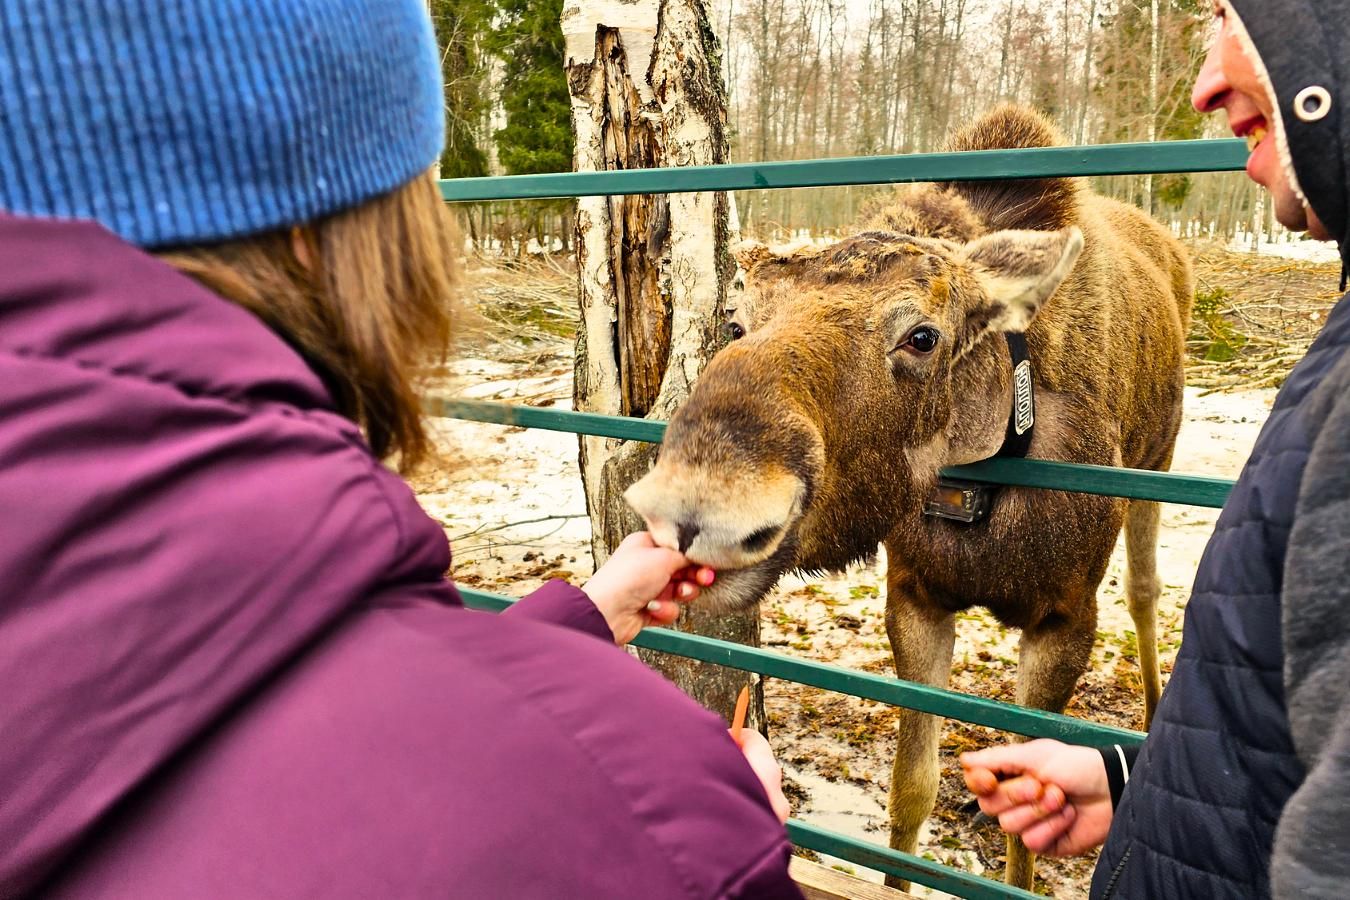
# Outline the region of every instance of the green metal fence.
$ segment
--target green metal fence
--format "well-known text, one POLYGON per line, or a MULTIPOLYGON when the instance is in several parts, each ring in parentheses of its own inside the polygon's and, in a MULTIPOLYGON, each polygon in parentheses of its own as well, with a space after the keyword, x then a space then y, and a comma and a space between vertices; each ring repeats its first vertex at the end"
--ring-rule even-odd
MULTIPOLYGON (((605 172, 442 180, 442 195, 449 201, 477 201, 939 181, 1242 170, 1248 153, 1240 139, 1005 150, 605 172)), ((878 675, 847 670, 766 650, 658 628, 648 628, 637 637, 635 645, 1033 737, 1048 737, 1091 746, 1139 742, 1143 734, 878 675)), ((1223 479, 1025 459, 996 459, 944 471, 975 481, 1099 494, 1221 508, 1233 484, 1223 479)), ((1033 894, 930 861, 793 819, 787 828, 795 844, 973 900, 1031 898, 1033 894)), ((663 422, 473 401, 429 398, 427 411, 437 416, 658 443, 666 429, 663 422)), ((515 601, 495 594, 461 588, 468 605, 497 611, 515 601)))
POLYGON ((1248 154, 1244 140, 1228 139, 944 153, 935 153, 615 171, 453 179, 440 182, 443 198, 453 201, 476 201, 704 191, 721 191, 966 180, 987 180, 1065 176, 1099 176, 1243 170, 1248 154))

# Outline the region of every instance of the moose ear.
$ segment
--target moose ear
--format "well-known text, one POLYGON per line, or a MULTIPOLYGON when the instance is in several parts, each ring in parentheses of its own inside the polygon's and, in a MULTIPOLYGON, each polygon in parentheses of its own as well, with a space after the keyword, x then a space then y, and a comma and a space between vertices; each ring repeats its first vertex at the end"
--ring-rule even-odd
POLYGON ((1076 226, 1056 231, 1028 231, 1008 230, 995 232, 968 243, 960 252, 983 287, 984 297, 973 304, 966 312, 966 333, 963 343, 967 348, 987 332, 1022 332, 1028 327, 1041 307, 1070 273, 1083 248, 1083 235, 1076 226))
POLYGON ((748 272, 756 265, 772 257, 773 253, 765 244, 752 240, 743 240, 735 245, 732 249, 732 253, 741 269, 748 272))

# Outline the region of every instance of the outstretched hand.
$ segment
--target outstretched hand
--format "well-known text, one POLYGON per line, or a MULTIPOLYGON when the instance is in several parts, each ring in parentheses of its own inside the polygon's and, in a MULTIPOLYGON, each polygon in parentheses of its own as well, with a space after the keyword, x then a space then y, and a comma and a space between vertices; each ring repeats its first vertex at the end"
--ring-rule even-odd
POLYGON ((649 532, 630 534, 582 588, 605 618, 618 644, 623 645, 632 640, 642 628, 650 624, 669 625, 678 618, 681 603, 687 603, 697 598, 701 589, 714 583, 715 574, 711 568, 691 565, 686 557, 676 551, 656 546, 649 532))
POLYGON ((1030 851, 1053 857, 1076 856, 1104 843, 1114 814, 1104 761, 1097 750, 1044 739, 964 753, 960 757, 967 786, 976 796, 983 812, 998 819, 1001 828, 1009 834, 1020 835, 1030 851))
POLYGON ((790 804, 782 789, 782 770, 774 755, 770 744, 759 732, 752 729, 743 728, 731 735, 764 788, 769 803, 780 823, 786 823, 790 815, 790 804))

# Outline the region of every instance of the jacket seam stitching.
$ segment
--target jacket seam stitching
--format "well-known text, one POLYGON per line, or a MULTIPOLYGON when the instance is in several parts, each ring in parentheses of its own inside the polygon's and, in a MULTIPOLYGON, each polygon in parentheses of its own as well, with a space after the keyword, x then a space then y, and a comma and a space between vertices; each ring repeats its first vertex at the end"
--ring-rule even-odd
MULTIPOLYGON (((1207 810, 1215 808, 1241 814, 1245 817, 1250 813, 1249 807, 1232 805, 1218 800, 1208 800, 1191 796, 1161 785, 1150 780, 1143 780, 1143 790, 1149 789, 1163 793, 1181 802, 1200 805, 1207 810)), ((1136 781, 1142 780, 1136 777, 1136 781)))
POLYGON ((1264 666, 1253 664, 1232 662, 1200 656, 1190 656, 1185 662, 1200 666, 1208 666, 1223 669, 1236 669, 1243 672, 1275 674, 1283 678, 1283 666, 1264 666))
MULTIPOLYGON (((1211 728, 1169 718, 1160 720, 1170 727, 1202 732, 1215 735, 1228 741, 1240 744, 1244 750, 1264 755, 1286 758, 1295 758, 1294 752, 1267 748, 1252 744, 1239 735, 1217 728, 1211 728)), ((1147 783, 1158 786, 1156 782, 1145 779, 1147 783)), ((1230 808, 1245 810, 1246 806, 1230 808)))
POLYGON ((1144 839, 1139 832, 1132 832, 1130 836, 1133 842, 1143 847, 1150 853, 1199 876, 1223 882, 1250 888, 1251 884, 1247 879, 1241 879, 1195 866, 1154 846, 1144 839))

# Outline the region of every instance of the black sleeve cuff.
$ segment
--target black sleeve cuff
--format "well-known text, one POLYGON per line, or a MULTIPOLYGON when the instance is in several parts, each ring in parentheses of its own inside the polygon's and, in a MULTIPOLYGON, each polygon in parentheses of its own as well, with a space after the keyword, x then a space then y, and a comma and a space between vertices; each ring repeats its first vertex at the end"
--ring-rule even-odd
POLYGON ((1135 763, 1140 749, 1138 745, 1123 747, 1119 744, 1099 749, 1104 762, 1113 810, 1117 807, 1129 778, 1129 774, 1135 763))

